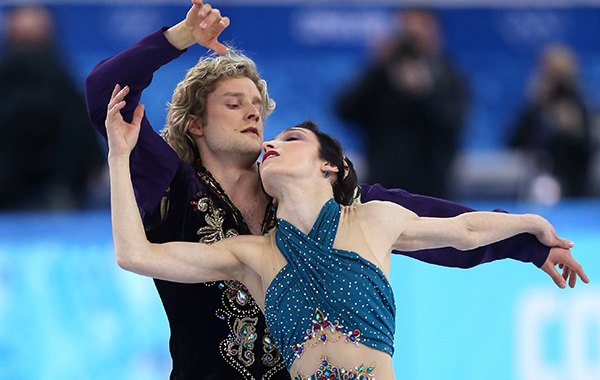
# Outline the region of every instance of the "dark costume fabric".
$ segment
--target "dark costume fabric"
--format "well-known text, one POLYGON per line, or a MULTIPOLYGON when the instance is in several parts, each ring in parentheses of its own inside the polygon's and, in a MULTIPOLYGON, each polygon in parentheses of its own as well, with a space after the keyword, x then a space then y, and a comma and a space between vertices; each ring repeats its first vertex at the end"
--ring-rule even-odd
POLYGON ((363 344, 392 355, 394 348, 395 316, 396 309, 392 289, 384 273, 375 265, 354 252, 332 248, 343 209, 331 198, 323 207, 308 236, 286 220, 279 219, 276 234, 277 247, 287 261, 287 265, 275 276, 266 293, 265 312, 267 323, 283 356, 287 369, 291 367, 296 357, 300 357, 305 339, 312 338, 327 343, 327 332, 313 334, 317 326, 332 330, 339 328, 346 336, 346 343, 363 344))
MULTIPOLYGON (((266 331, 264 316, 240 282, 227 281, 204 284, 181 284, 156 280, 156 285, 168 317, 171 331, 170 350, 173 361, 171 379, 289 379, 289 375, 270 335, 266 331)), ((244 219, 213 177, 200 166, 193 167, 180 159, 165 141, 157 134, 144 115, 137 145, 131 154, 131 171, 136 199, 146 226, 148 239, 153 242, 180 241, 204 242, 208 243, 231 236, 250 233, 244 219)), ((86 98, 90 117, 95 128, 106 138, 105 124, 106 109, 115 84, 128 85, 130 89, 122 114, 125 120, 130 121, 144 89, 151 84, 154 71, 185 53, 174 48, 166 39, 161 28, 123 52, 99 63, 86 79, 86 98)), ((409 256, 436 264, 457 267, 469 267, 508 256, 541 266, 548 256, 548 249, 526 234, 498 244, 466 252, 443 250, 411 252, 409 256)), ((460 205, 432 198, 418 196, 399 190, 389 191, 379 186, 362 186, 362 200, 378 199, 394 201, 422 215, 452 215, 472 210, 460 205)), ((272 220, 269 210, 265 210, 265 229, 272 220)))

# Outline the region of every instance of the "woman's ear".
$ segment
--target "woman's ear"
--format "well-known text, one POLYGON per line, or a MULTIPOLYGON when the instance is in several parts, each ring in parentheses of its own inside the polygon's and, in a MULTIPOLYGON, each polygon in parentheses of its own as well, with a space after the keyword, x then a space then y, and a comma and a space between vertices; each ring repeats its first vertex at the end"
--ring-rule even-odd
POLYGON ((324 162, 321 169, 325 177, 328 178, 330 174, 335 173, 336 173, 339 171, 338 167, 334 165, 329 162, 324 162))
POLYGON ((187 127, 188 131, 192 136, 199 137, 203 136, 203 130, 202 121, 200 117, 196 115, 189 115, 189 118, 187 127))

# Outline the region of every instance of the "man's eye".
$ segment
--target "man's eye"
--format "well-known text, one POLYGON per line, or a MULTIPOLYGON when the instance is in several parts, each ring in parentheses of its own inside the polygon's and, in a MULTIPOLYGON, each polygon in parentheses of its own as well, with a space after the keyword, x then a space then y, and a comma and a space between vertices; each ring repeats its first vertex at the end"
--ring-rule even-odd
POLYGON ((286 141, 293 141, 298 140, 298 138, 294 136, 291 136, 287 138, 286 141))
POLYGON ((227 106, 231 108, 239 108, 239 105, 237 104, 228 104, 227 106))

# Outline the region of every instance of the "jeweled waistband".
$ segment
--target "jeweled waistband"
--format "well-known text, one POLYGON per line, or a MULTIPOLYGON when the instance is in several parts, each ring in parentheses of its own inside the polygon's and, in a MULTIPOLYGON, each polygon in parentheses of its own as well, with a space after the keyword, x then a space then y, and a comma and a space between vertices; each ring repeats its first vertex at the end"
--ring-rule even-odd
POLYGON ((329 356, 321 356, 321 364, 314 374, 307 377, 300 374, 297 374, 294 380, 376 380, 373 373, 375 365, 367 366, 363 364, 357 367, 350 369, 346 369, 342 367, 338 367, 332 364, 331 364, 329 356))

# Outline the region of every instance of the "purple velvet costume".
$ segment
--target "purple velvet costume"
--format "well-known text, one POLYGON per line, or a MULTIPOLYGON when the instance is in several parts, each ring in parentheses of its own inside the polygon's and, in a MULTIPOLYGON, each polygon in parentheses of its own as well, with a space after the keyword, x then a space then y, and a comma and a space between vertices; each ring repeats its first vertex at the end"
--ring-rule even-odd
MULTIPOLYGON (((264 316, 241 283, 234 281, 221 281, 204 284, 183 284, 154 280, 168 317, 171 331, 170 350, 173 361, 172 379, 290 379, 265 325, 264 316)), ((200 166, 194 167, 184 162, 154 130, 144 115, 138 143, 131 155, 131 171, 136 198, 146 227, 148 239, 153 242, 186 241, 211 243, 220 239, 250 232, 241 214, 228 198, 216 180, 200 166)), ((100 62, 92 71, 86 80, 86 99, 91 120, 96 129, 106 138, 105 126, 106 108, 115 84, 130 86, 126 107, 121 111, 125 120, 130 120, 144 90, 151 82, 155 71, 185 52, 174 48, 163 35, 164 28, 153 33, 122 53, 100 62)), ((545 262, 549 249, 538 242, 532 235, 523 234, 492 245, 465 252, 449 249, 426 250, 414 252, 393 252, 438 265, 466 268, 498 259, 509 258, 532 263, 539 267, 545 262)), ((361 185, 361 198, 363 202, 371 200, 385 200, 395 202, 422 216, 452 216, 473 210, 462 205, 438 199, 410 194, 402 190, 388 190, 378 185, 361 185)), ((265 226, 272 218, 269 208, 265 212, 265 226)))

